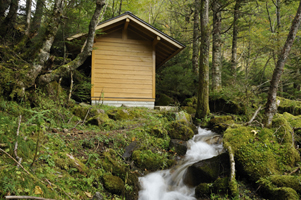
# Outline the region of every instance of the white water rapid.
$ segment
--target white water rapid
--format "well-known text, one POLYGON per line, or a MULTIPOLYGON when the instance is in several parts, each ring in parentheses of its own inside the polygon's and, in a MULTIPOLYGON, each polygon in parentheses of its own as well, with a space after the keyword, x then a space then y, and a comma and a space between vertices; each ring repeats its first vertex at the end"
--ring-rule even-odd
POLYGON ((203 142, 209 139, 216 134, 210 131, 203 129, 199 128, 198 133, 192 139, 187 142, 188 149, 185 156, 183 160, 170 170, 164 170, 155 172, 139 178, 140 183, 142 188, 139 192, 139 200, 197 200, 194 196, 194 192, 195 188, 190 187, 186 186, 183 182, 183 176, 187 168, 193 164, 199 161, 213 157, 217 155, 221 152, 223 148, 222 144, 216 144, 210 145, 205 142, 203 142))

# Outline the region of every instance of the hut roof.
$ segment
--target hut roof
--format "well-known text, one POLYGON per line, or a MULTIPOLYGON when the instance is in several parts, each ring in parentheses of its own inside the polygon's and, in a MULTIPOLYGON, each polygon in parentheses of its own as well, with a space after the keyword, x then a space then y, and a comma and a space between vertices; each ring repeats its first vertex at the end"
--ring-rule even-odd
MULTIPOLYGON (((145 40, 152 41, 154 46, 156 44, 156 66, 157 68, 163 65, 163 64, 185 48, 185 45, 181 43, 175 39, 162 32, 146 22, 136 16, 130 12, 125 12, 125 13, 100 23, 97 25, 96 30, 100 29, 104 32, 108 34, 118 30, 122 29, 127 25, 127 29, 133 32, 138 35, 145 40)), ((87 33, 80 33, 67 38, 68 41, 78 38, 86 36, 87 33)))

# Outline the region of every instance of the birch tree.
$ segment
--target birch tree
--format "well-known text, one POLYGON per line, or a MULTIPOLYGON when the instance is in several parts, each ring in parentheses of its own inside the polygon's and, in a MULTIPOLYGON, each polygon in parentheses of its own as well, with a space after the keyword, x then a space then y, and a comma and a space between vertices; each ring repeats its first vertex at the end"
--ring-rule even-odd
POLYGON ((277 93, 278 88, 281 76, 283 72, 284 66, 292 46, 301 21, 301 0, 295 17, 292 23, 289 34, 288 33, 287 39, 278 58, 278 60, 275 69, 274 68, 272 79, 270 85, 265 111, 265 120, 264 122, 265 126, 270 127, 272 124, 272 120, 274 115, 277 111, 276 99, 277 93))

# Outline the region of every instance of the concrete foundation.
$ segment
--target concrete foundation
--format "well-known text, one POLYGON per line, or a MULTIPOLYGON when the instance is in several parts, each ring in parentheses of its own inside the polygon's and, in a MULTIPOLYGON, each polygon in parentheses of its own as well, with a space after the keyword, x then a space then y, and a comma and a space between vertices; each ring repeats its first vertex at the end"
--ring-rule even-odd
POLYGON ((106 101, 108 100, 104 101, 98 101, 92 100, 92 105, 99 104, 110 105, 110 106, 121 107, 119 106, 124 105, 128 107, 146 107, 152 109, 154 109, 154 103, 156 102, 136 101, 106 101))

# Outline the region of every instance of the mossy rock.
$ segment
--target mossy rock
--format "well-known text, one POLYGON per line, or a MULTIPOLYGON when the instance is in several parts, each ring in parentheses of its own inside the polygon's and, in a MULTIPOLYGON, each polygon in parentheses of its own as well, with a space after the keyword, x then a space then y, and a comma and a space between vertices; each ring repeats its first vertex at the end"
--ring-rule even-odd
POLYGON ((208 183, 200 183, 195 189, 195 196, 196 198, 209 197, 212 192, 212 184, 208 183))
POLYGON ((115 120, 129 120, 135 118, 135 116, 130 110, 124 109, 115 109, 113 110, 109 110, 106 112, 109 118, 115 120))
POLYGON ((221 133, 220 134, 224 132, 230 125, 234 124, 234 121, 232 116, 215 116, 214 118, 210 119, 209 123, 208 124, 209 128, 213 131, 217 133, 221 133))
POLYGON ((289 187, 295 190, 299 193, 301 193, 301 178, 300 176, 284 175, 273 175, 266 178, 268 180, 276 186, 279 187, 289 187))
POLYGON ((182 106, 181 108, 187 112, 187 113, 191 114, 191 115, 196 113, 196 109, 192 107, 188 106, 182 106))
POLYGON ((293 130, 288 122, 284 116, 280 114, 276 114, 273 119, 272 122, 272 127, 276 129, 275 134, 275 135, 280 143, 292 143, 292 137, 291 132, 292 134, 293 130))
POLYGON ((171 139, 170 143, 169 144, 169 149, 172 150, 178 154, 176 155, 183 156, 186 154, 187 150, 187 142, 185 141, 175 139, 171 139))
POLYGON ((169 135, 171 139, 177 139, 187 141, 193 137, 194 136, 194 132, 189 126, 186 121, 186 120, 183 119, 181 120, 174 121, 169 124, 167 128, 168 132, 168 136, 169 135))
POLYGON ((88 119, 98 115, 100 113, 99 109, 97 109, 90 105, 86 104, 79 104, 81 105, 77 105, 72 108, 72 111, 74 115, 81 118, 82 119, 84 119, 86 116, 87 114, 87 118, 85 119, 88 119))
POLYGON ((280 105, 278 107, 278 111, 279 113, 283 113, 285 112, 289 113, 293 115, 301 115, 301 101, 292 100, 283 98, 281 97, 277 97, 277 100, 280 100, 280 105))
POLYGON ((156 105, 161 106, 166 106, 174 104, 174 100, 170 97, 164 94, 160 94, 157 96, 159 96, 156 100, 156 105))
POLYGON ((219 178, 214 181, 213 186, 213 191, 216 193, 227 194, 229 190, 229 178, 227 177, 223 177, 225 178, 219 178))
POLYGON ((104 124, 105 123, 109 123, 111 119, 109 118, 107 114, 103 113, 101 113, 87 120, 87 124, 95 125, 100 126, 104 124))
POLYGON ((299 197, 296 191, 296 190, 293 189, 289 187, 278 187, 275 185, 269 180, 265 178, 261 178, 257 183, 261 186, 259 192, 265 197, 270 199, 281 200, 299 200, 299 197))
POLYGON ((104 158, 102 164, 103 168, 107 171, 111 172, 114 175, 116 175, 123 179, 125 179, 127 171, 128 171, 128 166, 123 163, 124 162, 119 162, 117 159, 117 155, 115 151, 112 149, 107 149, 107 151, 103 153, 104 158))
POLYGON ((183 105, 187 106, 188 107, 192 107, 190 108, 196 109, 197 107, 197 97, 190 97, 192 98, 188 98, 184 100, 183 105))
POLYGON ((167 130, 162 126, 160 125, 155 125, 155 126, 151 128, 150 133, 152 135, 159 138, 165 138, 168 134, 167 130))
MULTIPOLYGON (((238 172, 245 176, 249 177, 252 181, 256 181, 260 178, 265 177, 272 175, 278 175, 283 173, 289 169, 293 168, 296 162, 300 160, 300 156, 298 152, 292 145, 292 141, 281 140, 285 135, 282 134, 280 140, 277 136, 276 132, 276 128, 270 129, 264 128, 258 130, 258 127, 249 127, 238 125, 236 125, 227 129, 224 134, 224 145, 227 150, 230 145, 235 155, 235 159, 237 163, 236 167, 238 172)), ((287 132, 290 136, 290 132, 287 132)), ((281 119, 281 124, 283 121, 281 119)))
POLYGON ((161 155, 157 153, 154 153, 150 150, 135 150, 132 155, 132 160, 134 161, 135 165, 142 169, 146 169, 150 171, 154 171, 165 168, 169 167, 172 164, 168 159, 161 155))
POLYGON ((110 175, 105 175, 101 178, 103 178, 103 184, 105 189, 110 192, 110 193, 119 195, 123 193, 124 191, 124 183, 122 179, 116 176, 110 175))

